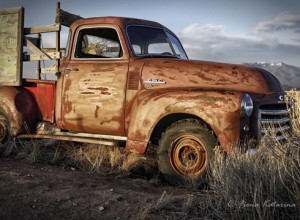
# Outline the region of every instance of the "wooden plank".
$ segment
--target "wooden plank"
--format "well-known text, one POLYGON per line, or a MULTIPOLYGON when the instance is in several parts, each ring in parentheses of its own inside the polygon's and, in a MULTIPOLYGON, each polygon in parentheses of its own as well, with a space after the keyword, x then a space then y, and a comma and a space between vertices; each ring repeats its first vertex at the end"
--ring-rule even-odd
POLYGON ((29 39, 26 39, 26 45, 34 54, 36 56, 40 57, 39 61, 40 60, 51 60, 51 57, 47 55, 47 54, 40 50, 40 48, 39 48, 32 43, 29 39))
POLYGON ((56 32, 61 30, 61 25, 59 24, 51 24, 53 25, 40 26, 25 28, 24 29, 24 33, 27 34, 36 34, 41 33, 56 32))
POLYGON ((46 56, 44 55, 33 54, 29 55, 25 55, 24 57, 24 61, 34 61, 45 60, 49 60, 49 56, 51 60, 58 59, 62 58, 61 57, 61 56, 60 52, 49 52, 44 54, 46 54, 46 56))
POLYGON ((70 27, 72 23, 79 19, 82 19, 82 17, 68 12, 61 9, 59 7, 56 12, 56 15, 55 22, 65 26, 70 27))
MULTIPOLYGON (((60 51, 60 32, 56 32, 56 51, 60 51)), ((59 70, 60 65, 60 61, 58 58, 55 63, 56 67, 56 72, 60 71, 59 70)), ((56 11, 60 11, 61 10, 60 7, 60 2, 57 2, 56 7, 56 11)))
POLYGON ((23 29, 24 10, 21 6, 20 8, 13 8, 0 10, 0 85, 15 86, 20 86, 22 81, 21 82, 22 64, 23 44, 23 37, 22 33, 23 29))
MULTIPOLYGON (((45 53, 57 52, 56 49, 57 48, 41 48, 41 50, 45 53)), ((66 49, 67 48, 60 48, 60 52, 63 53, 65 53, 66 49)))
POLYGON ((50 73, 57 73, 57 69, 56 66, 54 67, 46 68, 42 68, 41 70, 41 74, 42 73, 48 74, 47 73, 49 74, 50 73))
POLYGON ((43 73, 47 74, 52 73, 56 74, 58 71, 58 65, 57 67, 56 63, 52 64, 49 68, 43 68, 41 69, 41 73, 43 73))
POLYGON ((37 47, 41 46, 40 45, 40 39, 32 37, 30 37, 26 36, 25 38, 24 45, 26 46, 27 41, 26 43, 26 41, 27 39, 37 47))

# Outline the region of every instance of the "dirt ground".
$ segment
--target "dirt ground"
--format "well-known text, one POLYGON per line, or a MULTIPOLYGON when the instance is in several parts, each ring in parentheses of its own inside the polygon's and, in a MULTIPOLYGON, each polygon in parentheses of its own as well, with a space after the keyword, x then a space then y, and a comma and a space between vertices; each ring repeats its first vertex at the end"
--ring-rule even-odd
POLYGON ((4 158, 0 158, 0 219, 71 219, 166 219, 160 213, 155 211, 155 207, 158 203, 163 194, 182 195, 192 193, 189 190, 171 186, 153 181, 126 175, 106 175, 93 174, 70 167, 63 167, 47 165, 39 163, 31 163, 26 161, 4 158))

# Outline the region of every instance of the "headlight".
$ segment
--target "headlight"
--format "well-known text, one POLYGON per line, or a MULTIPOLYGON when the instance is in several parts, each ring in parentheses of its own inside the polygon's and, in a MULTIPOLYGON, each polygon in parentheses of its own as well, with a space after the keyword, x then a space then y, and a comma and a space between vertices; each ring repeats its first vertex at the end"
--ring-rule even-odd
POLYGON ((253 103, 252 99, 249 94, 244 94, 241 102, 241 114, 242 118, 244 116, 250 117, 252 115, 253 111, 253 103))

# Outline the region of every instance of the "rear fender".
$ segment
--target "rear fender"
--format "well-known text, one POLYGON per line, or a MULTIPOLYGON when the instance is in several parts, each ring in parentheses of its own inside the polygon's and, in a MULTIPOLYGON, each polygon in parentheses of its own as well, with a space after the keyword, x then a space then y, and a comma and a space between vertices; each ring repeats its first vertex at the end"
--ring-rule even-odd
POLYGON ((4 86, 0 88, 0 106, 6 113, 10 122, 11 128, 10 126, 10 131, 13 136, 15 136, 19 133, 32 132, 38 116, 37 112, 37 106, 35 101, 33 97, 30 92, 23 88, 19 87, 14 87, 4 86))
POLYGON ((198 118, 206 123, 212 128, 224 150, 228 150, 230 144, 237 143, 239 137, 240 121, 240 103, 242 94, 237 92, 196 91, 151 91, 147 90, 139 94, 134 103, 131 110, 128 131, 128 137, 126 145, 126 150, 136 152, 143 153, 146 149, 152 133, 155 127, 160 121, 162 119, 169 115, 176 114, 186 114, 198 118))

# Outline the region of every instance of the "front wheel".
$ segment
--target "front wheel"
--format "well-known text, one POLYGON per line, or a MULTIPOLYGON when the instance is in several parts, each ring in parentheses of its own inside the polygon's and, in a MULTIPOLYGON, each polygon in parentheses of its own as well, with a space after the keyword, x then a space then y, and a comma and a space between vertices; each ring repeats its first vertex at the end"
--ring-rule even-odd
POLYGON ((185 119, 177 122, 168 127, 162 136, 159 142, 158 155, 158 166, 160 171, 168 182, 174 185, 181 185, 189 183, 200 185, 205 181, 208 165, 213 156, 213 150, 217 145, 217 140, 211 131, 204 125, 194 119, 185 119))

